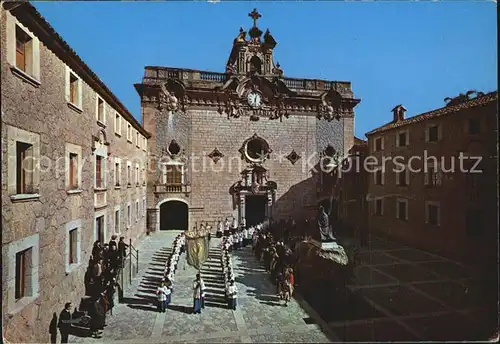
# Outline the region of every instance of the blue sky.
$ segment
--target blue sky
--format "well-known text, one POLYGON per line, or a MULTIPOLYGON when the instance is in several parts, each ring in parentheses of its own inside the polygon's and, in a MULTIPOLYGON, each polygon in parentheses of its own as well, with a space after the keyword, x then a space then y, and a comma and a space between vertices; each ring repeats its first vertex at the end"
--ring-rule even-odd
POLYGON ((141 80, 146 65, 170 66, 223 72, 233 41, 241 26, 248 30, 253 22, 247 15, 255 6, 262 15, 258 25, 263 31, 268 27, 278 43, 275 49, 275 60, 280 62, 285 76, 350 81, 356 97, 362 100, 356 109, 355 135, 362 138, 366 132, 391 120, 393 107, 401 102, 408 110, 407 115, 411 116, 443 106, 443 99, 471 89, 490 91, 497 89, 497 49, 496 4, 492 2, 457 1, 453 2, 320 2, 314 1, 292 2, 222 2, 218 3, 196 2, 114 2, 36 2, 35 6, 49 22, 122 101, 136 117, 140 120, 140 101, 133 85, 141 80))

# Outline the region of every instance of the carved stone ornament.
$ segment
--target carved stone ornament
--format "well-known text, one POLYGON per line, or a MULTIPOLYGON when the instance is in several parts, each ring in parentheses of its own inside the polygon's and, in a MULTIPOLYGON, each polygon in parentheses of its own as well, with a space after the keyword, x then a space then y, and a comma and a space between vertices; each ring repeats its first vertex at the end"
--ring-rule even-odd
POLYGON ((330 122, 334 119, 339 120, 343 112, 342 101, 342 96, 337 92, 333 90, 329 90, 328 92, 324 93, 321 97, 321 104, 319 105, 317 118, 320 119, 324 118, 326 120, 330 122))
POLYGON ((224 156, 216 147, 209 155, 208 153, 208 157, 212 159, 214 161, 215 165, 220 159, 224 157, 224 156))
POLYGON ((301 157, 301 156, 297 154, 298 153, 294 150, 292 150, 292 152, 286 156, 286 160, 287 158, 292 164, 293 166, 301 157))
MULTIPOLYGON (((97 133, 94 135, 92 135, 92 139, 91 150, 93 154, 97 148, 97 145, 102 145, 107 146, 111 145, 107 139, 107 135, 105 130, 103 129, 99 129, 97 133)), ((109 153, 109 148, 108 151, 109 153)))
POLYGON ((282 122, 284 118, 288 118, 289 114, 286 109, 285 99, 290 95, 286 92, 291 92, 283 84, 276 81, 272 81, 257 75, 251 75, 240 80, 235 76, 226 82, 222 88, 223 94, 217 99, 218 106, 217 110, 219 114, 226 114, 228 119, 248 116, 251 121, 257 121, 262 117, 266 117, 272 120, 278 119, 282 122), (261 103, 257 106, 251 107, 248 102, 248 95, 253 93, 261 95, 261 103))
POLYGON ((179 108, 179 102, 177 98, 173 93, 169 92, 165 84, 161 84, 161 91, 159 94, 159 109, 161 110, 165 109, 168 111, 177 111, 179 108))

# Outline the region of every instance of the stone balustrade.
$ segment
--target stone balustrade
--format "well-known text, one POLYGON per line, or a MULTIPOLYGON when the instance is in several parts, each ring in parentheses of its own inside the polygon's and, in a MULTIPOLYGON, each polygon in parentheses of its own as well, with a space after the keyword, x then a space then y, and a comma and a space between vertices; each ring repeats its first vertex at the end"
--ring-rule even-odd
MULTIPOLYGON (((184 69, 180 69, 161 67, 147 67, 143 79, 143 84, 158 84, 165 80, 170 78, 191 81, 201 81, 217 83, 221 84, 227 81, 228 77, 226 73, 203 71, 184 69)), ((351 82, 329 81, 314 79, 288 78, 286 77, 282 79, 286 86, 291 89, 298 90, 325 91, 335 87, 342 89, 351 90, 351 82)))
POLYGON ((191 186, 188 184, 156 184, 155 187, 155 193, 190 193, 191 191, 191 186))

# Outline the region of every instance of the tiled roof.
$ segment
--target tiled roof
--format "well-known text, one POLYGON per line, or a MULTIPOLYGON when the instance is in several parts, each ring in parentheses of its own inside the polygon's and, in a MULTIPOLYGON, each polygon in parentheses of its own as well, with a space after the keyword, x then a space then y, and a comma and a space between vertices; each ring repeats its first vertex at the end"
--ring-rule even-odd
MULTIPOLYGON (((124 116, 132 125, 136 129, 142 134, 148 138, 152 137, 142 126, 107 86, 91 69, 79 56, 38 11, 33 5, 26 1, 15 7, 11 5, 13 14, 20 16, 27 14, 36 21, 36 22, 59 46, 69 58, 64 59, 60 57, 66 64, 75 61, 78 66, 88 75, 93 83, 111 98, 111 99, 119 108, 124 116)), ((44 41, 44 45, 49 46, 51 42, 44 41)))
POLYGON ((447 106, 409 118, 399 122, 392 122, 388 123, 365 134, 366 136, 397 128, 408 125, 425 121, 430 119, 447 115, 451 115, 456 113, 461 110, 475 107, 482 106, 491 102, 497 101, 499 92, 495 91, 462 103, 452 106, 447 106))
POLYGON ((355 136, 354 137, 354 144, 357 145, 361 144, 366 143, 366 140, 361 139, 355 136))

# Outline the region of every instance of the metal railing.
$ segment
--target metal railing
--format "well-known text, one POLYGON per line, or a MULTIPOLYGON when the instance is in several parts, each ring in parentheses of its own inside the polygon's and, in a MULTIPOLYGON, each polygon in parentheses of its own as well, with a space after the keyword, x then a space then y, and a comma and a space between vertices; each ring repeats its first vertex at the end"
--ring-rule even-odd
POLYGON ((129 279, 128 284, 131 284, 133 276, 133 262, 135 259, 135 267, 134 271, 136 276, 138 274, 139 266, 139 252, 132 244, 132 239, 129 239, 129 245, 127 255, 124 257, 121 270, 121 283, 124 283, 125 279, 124 280, 125 274, 126 265, 127 259, 129 263, 128 270, 128 275, 129 279))

